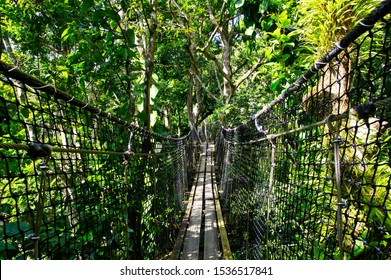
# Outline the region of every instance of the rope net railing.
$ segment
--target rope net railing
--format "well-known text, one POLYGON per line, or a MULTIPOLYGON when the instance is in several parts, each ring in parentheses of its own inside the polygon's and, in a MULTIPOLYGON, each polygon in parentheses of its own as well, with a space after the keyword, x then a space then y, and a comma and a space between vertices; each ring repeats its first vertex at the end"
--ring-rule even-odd
POLYGON ((292 86, 243 125, 231 129, 221 128, 217 141, 217 155, 220 196, 232 252, 237 259, 391 259, 391 141, 391 91, 391 69, 390 54, 391 40, 390 1, 385 1, 341 40, 336 47, 319 61, 292 86))
POLYGON ((191 133, 186 137, 177 139, 160 136, 137 127, 108 114, 28 75, 0 61, 0 255, 1 259, 162 259, 174 246, 184 208, 183 202, 191 184, 197 152, 196 140, 191 133))

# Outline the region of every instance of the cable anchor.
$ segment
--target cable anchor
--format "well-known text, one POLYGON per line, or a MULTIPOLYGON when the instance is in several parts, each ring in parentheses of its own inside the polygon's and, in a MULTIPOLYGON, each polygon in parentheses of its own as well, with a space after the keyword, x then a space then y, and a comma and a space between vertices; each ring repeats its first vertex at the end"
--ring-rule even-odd
POLYGON ((28 155, 29 155, 31 159, 35 160, 39 158, 44 158, 50 156, 52 152, 52 146, 48 144, 44 144, 32 142, 28 146, 28 155))
POLYGON ((39 238, 41 237, 35 234, 36 233, 33 233, 29 234, 26 238, 31 240, 35 240, 33 241, 38 240, 41 239, 39 238))
POLYGON ((340 144, 344 143, 344 139, 341 137, 336 137, 333 141, 333 143, 340 144))

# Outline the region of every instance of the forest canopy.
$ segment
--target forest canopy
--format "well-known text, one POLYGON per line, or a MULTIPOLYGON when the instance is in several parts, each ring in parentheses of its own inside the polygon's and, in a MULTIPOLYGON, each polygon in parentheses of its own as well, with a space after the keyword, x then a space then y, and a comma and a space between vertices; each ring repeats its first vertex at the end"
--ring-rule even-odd
POLYGON ((107 112, 164 135, 178 136, 183 135, 206 120, 213 123, 221 122, 226 126, 235 126, 248 119, 295 81, 299 75, 313 64, 314 60, 332 48, 338 40, 381 1, 375 0, 336 1, 318 0, 209 0, 205 1, 173 0, 132 0, 128 1, 116 0, 2 0, 0 7, 1 42, 0 47, 1 59, 36 77, 96 106, 101 107, 107 112))
MULTIPOLYGON (((214 201, 220 201, 229 240, 234 259, 389 259, 391 255, 390 136, 391 68, 390 57, 391 1, 369 0, 195 0, 0 0, 0 182, 0 259, 165 259, 175 256, 181 246, 193 199, 198 192, 205 199, 207 185, 214 188, 214 201), (213 179, 200 176, 213 173, 213 179)), ((206 203, 200 203, 198 220, 201 228, 206 228, 206 203)))

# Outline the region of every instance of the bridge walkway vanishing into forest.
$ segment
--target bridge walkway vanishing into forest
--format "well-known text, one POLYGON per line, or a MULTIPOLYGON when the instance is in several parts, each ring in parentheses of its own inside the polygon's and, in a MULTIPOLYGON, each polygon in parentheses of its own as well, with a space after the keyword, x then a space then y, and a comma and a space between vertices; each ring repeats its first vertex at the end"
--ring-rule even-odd
POLYGON ((267 259, 391 259, 391 1, 384 1, 342 38, 340 42, 289 87, 246 122, 235 128, 216 127, 209 130, 215 143, 200 142, 194 130, 180 138, 166 137, 141 128, 77 98, 77 93, 67 93, 32 76, 0 60, 0 259, 267 259))
POLYGON ((192 187, 187 203, 187 207, 173 252, 172 259, 196 260, 199 259, 211 260, 222 259, 231 259, 232 257, 219 201, 218 194, 213 155, 214 151, 214 144, 203 142, 201 146, 201 152, 197 174, 192 187))

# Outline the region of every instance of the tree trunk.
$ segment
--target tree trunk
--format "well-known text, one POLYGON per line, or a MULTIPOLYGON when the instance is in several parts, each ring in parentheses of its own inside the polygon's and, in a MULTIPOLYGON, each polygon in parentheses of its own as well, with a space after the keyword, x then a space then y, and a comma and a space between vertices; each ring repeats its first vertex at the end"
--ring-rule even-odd
POLYGON ((220 34, 222 42, 222 61, 224 78, 223 95, 225 102, 226 105, 228 105, 230 99, 234 92, 234 88, 232 82, 232 73, 231 62, 230 49, 231 51, 228 32, 228 23, 224 23, 222 27, 222 32, 220 32, 220 34))
MULTIPOLYGON (((152 76, 154 69, 154 59, 156 47, 157 20, 157 0, 151 0, 150 3, 152 10, 149 15, 144 11, 144 7, 140 10, 135 10, 138 16, 140 29, 144 31, 146 26, 148 31, 149 32, 141 34, 140 38, 136 37, 136 41, 138 51, 141 57, 144 58, 145 63, 144 76, 143 103, 143 110, 144 114, 143 125, 147 130, 151 130, 151 115, 152 111, 151 104, 151 89, 153 82, 152 76)), ((140 5, 144 6, 143 1, 140 5)))
POLYGON ((170 132, 170 136, 172 131, 171 120, 171 114, 170 109, 169 107, 165 107, 164 110, 164 122, 165 128, 170 132))
POLYGON ((191 131, 195 131, 194 132, 199 141, 201 142, 201 140, 197 130, 198 125, 197 120, 200 111, 199 104, 201 104, 197 102, 197 103, 193 109, 193 96, 194 84, 192 75, 189 72, 189 86, 187 102, 187 108, 189 124, 191 131))
POLYGON ((144 111, 146 115, 144 122, 144 127, 149 130, 151 130, 151 115, 152 111, 151 104, 151 97, 152 77, 154 69, 154 58, 156 47, 156 41, 157 19, 157 2, 152 0, 153 10, 151 14, 150 23, 148 24, 149 36, 147 45, 147 49, 145 63, 145 77, 144 100, 144 111))

